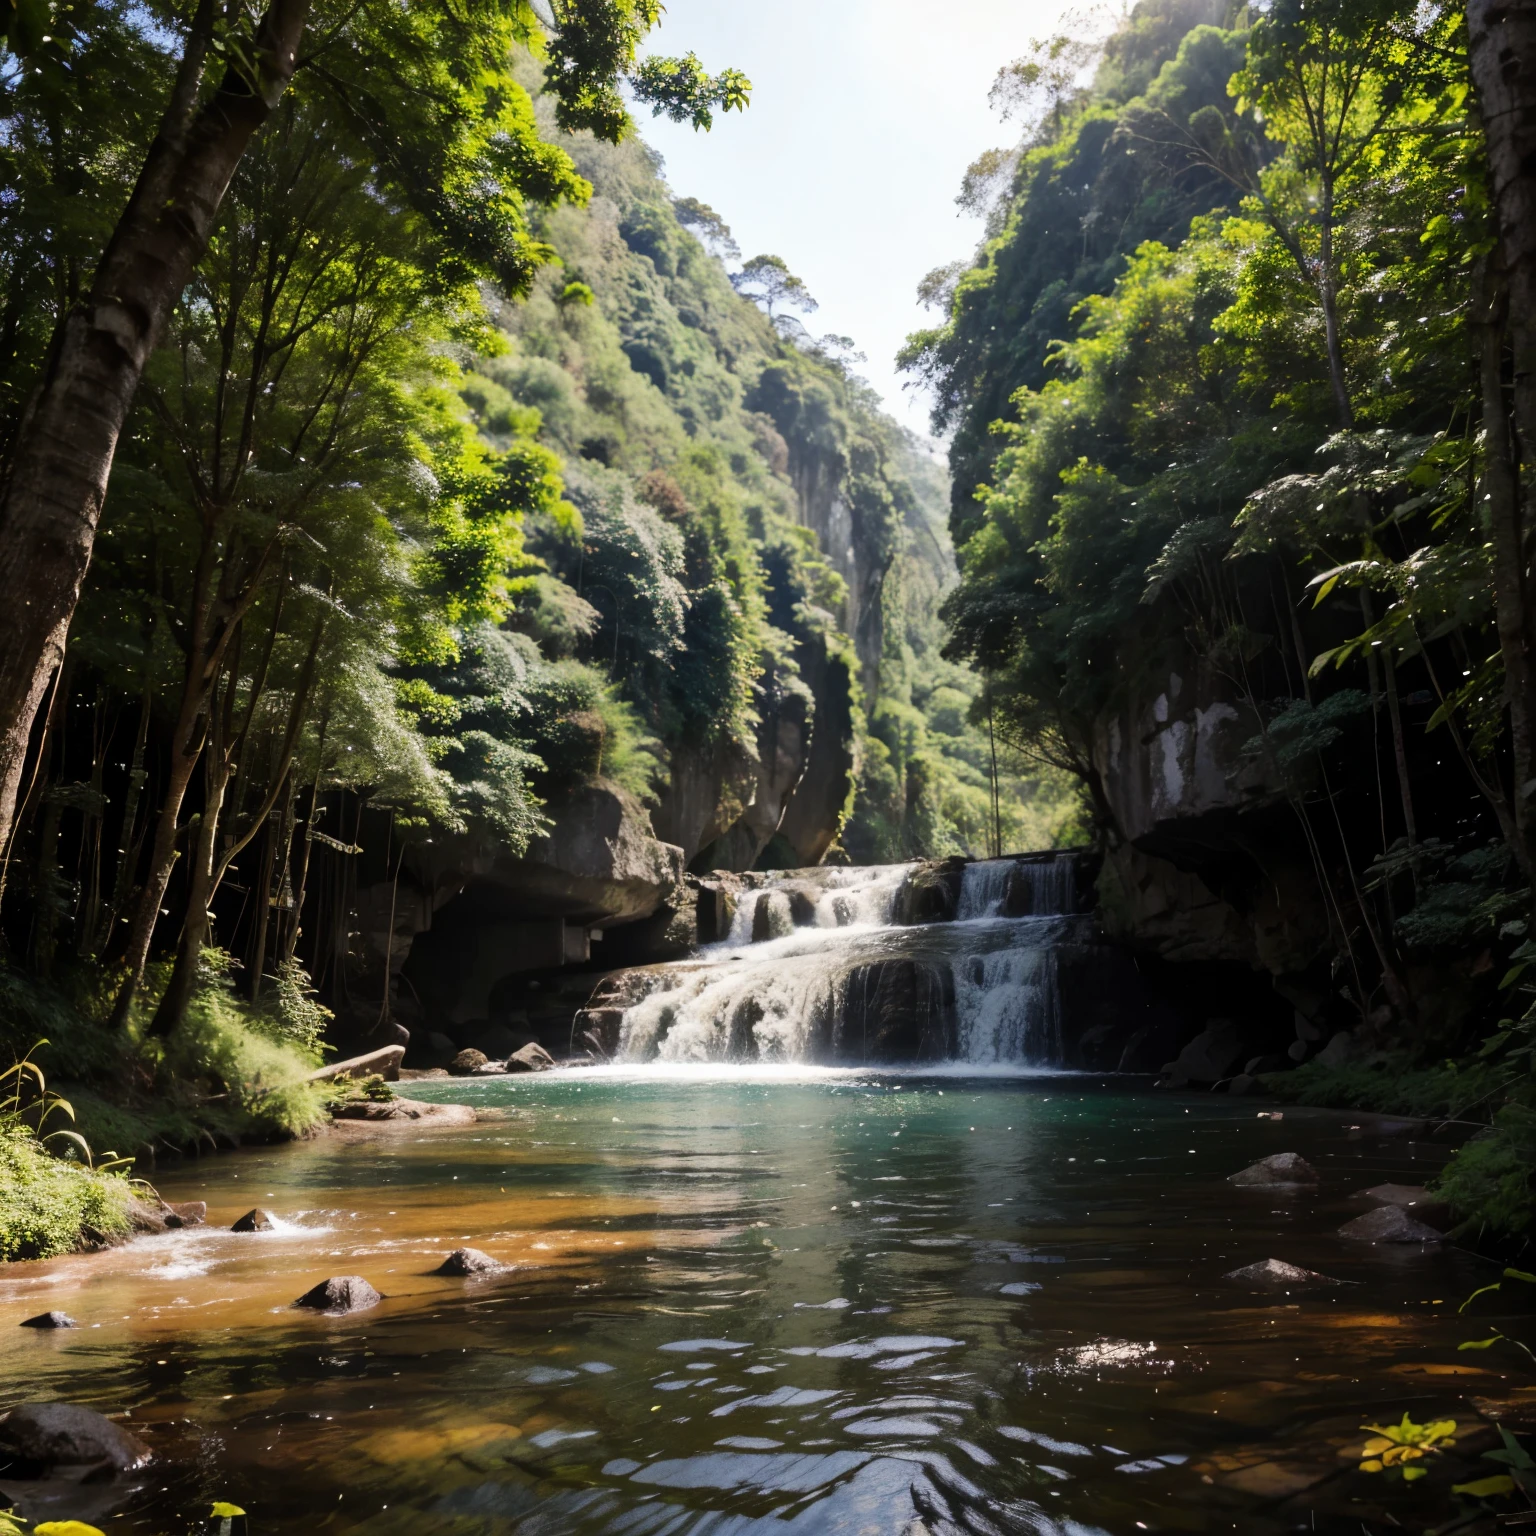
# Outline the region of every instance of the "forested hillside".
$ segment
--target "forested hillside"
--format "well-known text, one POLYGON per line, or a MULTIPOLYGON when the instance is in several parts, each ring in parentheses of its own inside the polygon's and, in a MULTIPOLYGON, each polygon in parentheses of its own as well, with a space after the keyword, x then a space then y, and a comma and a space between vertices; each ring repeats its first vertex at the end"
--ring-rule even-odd
POLYGON ((943 323, 911 339, 905 362, 936 389, 938 425, 954 428, 951 523, 965 579, 946 605, 954 653, 992 671, 1006 733, 1074 773, 1109 853, 1100 895, 1107 918, 1152 958, 1223 963, 1264 980, 1245 1007, 1293 1042, 1258 1071, 1325 1056, 1278 1087, 1378 1106, 1496 1116, 1498 1134, 1457 1159, 1458 1199, 1498 1227, 1524 1227, 1532 1163, 1531 1020, 1521 988, 1533 896, 1528 451, 1522 356, 1529 324, 1523 249, 1500 237, 1482 120, 1500 77, 1473 72, 1490 35, 1455 8, 1272 6, 1259 13, 1201 0, 1143 0, 1089 61, 1078 37, 1045 42, 999 77, 1001 97, 1027 111, 1023 143, 977 164, 966 194, 997 188, 989 236, 972 261, 928 280, 943 323))
MULTIPOLYGON (((553 921, 620 922, 656 908, 681 872, 965 853, 1074 835, 1070 794, 1031 795, 1003 761, 1000 797, 971 669, 941 657, 940 597, 954 579, 939 464, 877 408, 846 337, 815 338, 789 311, 815 305, 776 257, 743 265, 722 217, 674 190, 616 102, 566 78, 544 90, 550 43, 489 13, 468 19, 475 48, 458 56, 437 32, 409 42, 371 12, 352 16, 347 68, 302 70, 239 159, 206 244, 145 362, 116 450, 77 608, 30 737, 3 877, 7 1035, 18 1052, 46 1033, 73 1072, 115 1080, 132 1059, 145 1112, 172 1142, 190 1136, 203 1100, 302 1125, 305 1095, 241 1097, 251 1076, 293 1074, 268 1049, 315 1051, 327 1028, 345 1046, 414 1004, 399 967, 438 906, 491 863, 527 935, 551 910, 529 867, 579 883, 553 921), (418 72, 360 115, 354 73, 392 47, 418 72), (580 869, 595 838, 609 862, 595 884, 580 869)), ((5 76, 0 449, 14 466, 30 453, 57 364, 56 326, 84 305, 92 273, 155 132, 153 93, 107 90, 103 60, 128 58, 168 91, 175 61, 127 10, 107 2, 78 12, 63 43, 21 39, 30 63, 5 76)), ((743 104, 739 79, 699 75, 695 61, 675 78, 648 64, 630 76, 638 96, 708 126, 710 109, 743 104)), ((596 47, 567 17, 559 48, 596 47)))

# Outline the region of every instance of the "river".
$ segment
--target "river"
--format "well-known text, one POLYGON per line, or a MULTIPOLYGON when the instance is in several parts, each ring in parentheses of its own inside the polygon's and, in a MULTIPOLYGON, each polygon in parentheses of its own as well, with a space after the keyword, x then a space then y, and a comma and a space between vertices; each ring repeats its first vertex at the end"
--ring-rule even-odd
POLYGON ((8 1267, 0 1281, 2 1398, 63 1397, 127 1415, 161 1457, 131 1490, 77 1490, 50 1512, 106 1520, 108 1532, 182 1532, 218 1497, 245 1508, 251 1533, 791 1533, 1100 1532, 1349 1530, 1424 1500, 1411 1489, 1349 1470, 1360 1424, 1379 1415, 1467 1414, 1467 1398, 1508 1391, 1499 1360, 1456 1354, 1469 1327, 1450 1314, 1490 1269, 1460 1253, 1347 1244, 1333 1230, 1361 1208, 1350 1192, 1383 1179, 1420 1182, 1443 1154, 1426 1144, 1352 1133, 1338 1115, 1287 1110, 1280 1121, 1247 1100, 1153 1093, 1120 1080, 956 1069, 920 1074, 764 1066, 625 1067, 415 1087, 421 1095, 470 1100, 489 1115, 473 1127, 319 1141, 190 1163, 159 1178, 168 1199, 206 1199, 211 1223, 95 1255, 8 1267), (294 1312, 290 1303, 325 1275, 358 1273, 387 1295, 375 1310, 339 1320, 294 1312), (1237 1190, 1226 1177, 1260 1156, 1299 1150, 1323 1171, 1320 1192, 1237 1190), (1273 1255, 1349 1283, 1315 1292, 1257 1294, 1222 1281, 1224 1272, 1273 1255), (448 1281, 429 1272, 462 1243, 513 1266, 490 1278, 448 1281), (72 1312, 78 1331, 20 1333, 14 1322, 47 1306, 72 1312), (227 1226, 257 1204, 281 1218, 278 1231, 237 1236, 227 1226))

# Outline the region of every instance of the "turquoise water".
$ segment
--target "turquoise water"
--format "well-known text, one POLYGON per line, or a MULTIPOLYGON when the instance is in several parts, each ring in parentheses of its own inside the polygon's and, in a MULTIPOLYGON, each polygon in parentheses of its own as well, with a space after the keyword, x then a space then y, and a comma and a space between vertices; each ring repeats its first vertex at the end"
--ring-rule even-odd
POLYGON ((409 1086, 495 1113, 474 1127, 273 1149, 194 1164, 159 1179, 167 1198, 205 1198, 219 1228, 256 1203, 282 1218, 280 1231, 245 1238, 211 1227, 142 1241, 111 1255, 13 1267, 0 1278, 0 1329, 42 1306, 64 1306, 85 1325, 71 1333, 7 1336, 0 1395, 69 1397, 127 1414, 163 1458, 127 1496, 65 1494, 38 1514, 97 1513, 109 1532, 182 1531, 214 1496, 243 1506, 252 1532, 861 1533, 1380 1530, 1449 1499, 1447 1469, 1411 1489, 1352 1471, 1362 1423, 1381 1416, 1478 1418, 1468 1401, 1514 1390, 1498 1360, 1458 1356, 1455 1304, 1492 1271, 1464 1254, 1349 1246, 1333 1230, 1363 1208, 1349 1193, 1384 1179, 1419 1182, 1444 1156, 1436 1147, 1354 1133, 1334 1114, 1262 1118, 1252 1101, 1160 1095, 1073 1077, 911 1076, 793 1071, 583 1073, 409 1086), (286 1305, 318 1278, 358 1272, 388 1295, 381 1307, 349 1319, 312 1319, 286 1305), (1225 1176, 1274 1151, 1301 1151, 1324 1172, 1320 1192, 1291 1195, 1234 1190, 1225 1176), (1223 1272, 1271 1256, 1350 1282, 1319 1293, 1255 1295, 1222 1282, 1223 1272), (463 1242, 515 1266, 488 1279, 443 1281, 429 1271, 463 1242))

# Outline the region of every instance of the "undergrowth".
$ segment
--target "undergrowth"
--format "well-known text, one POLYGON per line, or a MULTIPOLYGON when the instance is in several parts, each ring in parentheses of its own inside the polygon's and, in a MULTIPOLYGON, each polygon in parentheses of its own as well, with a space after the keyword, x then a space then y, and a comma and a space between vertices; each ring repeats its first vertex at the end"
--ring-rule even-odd
POLYGON ((1496 1066, 1486 1061, 1448 1061, 1430 1066, 1412 1067, 1405 1060, 1391 1055, 1371 1064, 1325 1065, 1311 1061, 1289 1071, 1264 1075, 1261 1080, 1267 1092, 1284 1101, 1334 1108, 1350 1108, 1422 1118, 1489 1120, 1505 1089, 1504 1076, 1496 1066))
POLYGON ((48 1088, 44 1072, 28 1055, 0 1073, 0 1261, 46 1258, 79 1247, 83 1241, 104 1242, 127 1233, 130 1189, 118 1159, 105 1168, 92 1167, 90 1148, 78 1132, 57 1122, 75 1118, 70 1104, 48 1088))
POLYGON ((1512 1071, 1507 1051, 1485 1048, 1480 1057, 1413 1068, 1404 1057, 1384 1056, 1374 1063, 1330 1067, 1312 1063, 1261 1078, 1266 1091, 1283 1101, 1335 1108, 1349 1108, 1428 1119, 1472 1121, 1484 1126, 1451 1159, 1430 1187, 1451 1206, 1460 1223, 1455 1234, 1465 1238, 1486 1238, 1502 1246, 1528 1244, 1536 1224, 1536 1191, 1531 1180, 1536 1169, 1536 1111, 1528 1101, 1529 1073, 1512 1071))
POLYGON ((320 1062, 319 1036, 328 1015, 313 1002, 301 970, 285 977, 262 1009, 254 1009, 233 995, 228 957, 210 950, 196 997, 182 1025, 165 1040, 146 1033, 165 977, 150 976, 141 1005, 126 1031, 114 1031, 109 1024, 113 980, 99 971, 77 970, 47 984, 0 964, 0 1059, 22 1057, 39 1039, 48 1041, 35 1056, 51 1077, 65 1084, 80 1132, 89 1143, 151 1162, 156 1151, 188 1151, 245 1140, 268 1141, 306 1135, 325 1121, 322 1088, 305 1080, 320 1062))

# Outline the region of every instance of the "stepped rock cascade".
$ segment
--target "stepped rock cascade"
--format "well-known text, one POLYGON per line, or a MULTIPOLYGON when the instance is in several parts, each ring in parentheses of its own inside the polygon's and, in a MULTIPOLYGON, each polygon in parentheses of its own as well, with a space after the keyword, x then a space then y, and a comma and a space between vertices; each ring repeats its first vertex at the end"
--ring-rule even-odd
POLYGON ((804 1062, 840 1065, 958 1062, 980 1066, 1055 1066, 1065 1064, 1057 953, 1062 944, 1092 944, 1097 928, 1082 911, 1077 856, 1064 854, 931 866, 907 865, 792 870, 748 877, 754 883, 739 892, 727 936, 684 960, 627 971, 607 983, 610 997, 621 1004, 614 1045, 619 1060, 804 1062), (920 882, 926 905, 913 899, 920 882))

